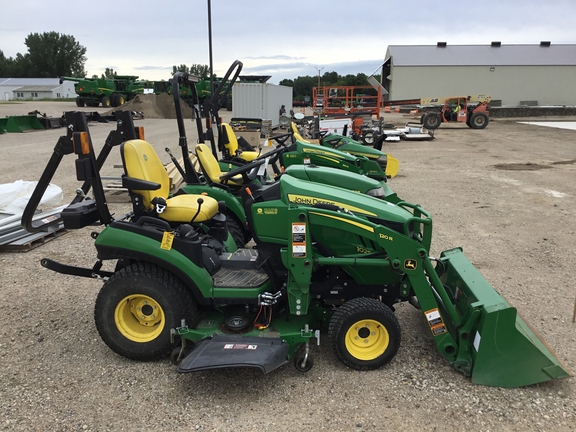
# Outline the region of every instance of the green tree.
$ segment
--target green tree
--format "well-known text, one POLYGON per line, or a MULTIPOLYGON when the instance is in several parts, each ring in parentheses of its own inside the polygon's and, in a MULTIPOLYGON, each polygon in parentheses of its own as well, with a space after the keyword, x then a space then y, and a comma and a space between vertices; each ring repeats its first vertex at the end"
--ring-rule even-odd
POLYGON ((179 66, 173 65, 172 75, 178 72, 188 73, 192 75, 196 75, 204 79, 209 78, 209 66, 200 64, 191 64, 190 68, 186 64, 182 64, 179 66))
POLYGON ((23 61, 27 63, 28 71, 27 76, 34 77, 54 77, 65 76, 84 77, 86 74, 84 67, 86 60, 86 48, 79 44, 73 36, 61 34, 53 31, 42 33, 32 33, 25 39, 25 43, 28 48, 28 52, 20 59, 16 58, 16 62, 23 61))
POLYGON ((209 67, 208 65, 196 64, 192 64, 189 69, 189 73, 193 75, 196 75, 204 79, 209 77, 209 67))
POLYGON ((173 75, 178 72, 189 73, 189 67, 184 64, 179 65, 181 66, 177 66, 173 65, 172 75, 173 75))
POLYGON ((116 77, 118 75, 116 71, 115 71, 111 68, 106 68, 104 73, 101 76, 102 79, 112 79, 116 77))
POLYGON ((323 82, 324 84, 325 85, 335 85, 338 81, 340 77, 340 76, 337 72, 331 71, 333 72, 327 72, 322 75, 321 82, 321 86, 323 82))

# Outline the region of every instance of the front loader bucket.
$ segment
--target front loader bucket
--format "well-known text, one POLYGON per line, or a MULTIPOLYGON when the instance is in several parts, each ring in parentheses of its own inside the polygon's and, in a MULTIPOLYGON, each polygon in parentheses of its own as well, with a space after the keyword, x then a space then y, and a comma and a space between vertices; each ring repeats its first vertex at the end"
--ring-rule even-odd
POLYGON ((398 159, 395 158, 389 154, 387 154, 387 160, 386 171, 385 173, 388 178, 393 178, 398 174, 399 168, 399 163, 398 159))
POLYGON ((441 261, 445 267, 441 279, 442 283, 454 300, 454 307, 461 321, 458 331, 459 345, 457 358, 453 363, 455 367, 467 357, 471 360, 471 378, 474 383, 502 387, 516 387, 529 385, 553 379, 565 378, 572 375, 541 338, 528 325, 518 314, 516 308, 512 307, 484 278, 466 257, 459 248, 442 252, 441 261))
POLYGON ((21 132, 32 129, 39 130, 43 130, 45 129, 38 119, 36 115, 23 115, 21 116, 10 116, 0 120, 0 128, 4 129, 8 132, 21 132))

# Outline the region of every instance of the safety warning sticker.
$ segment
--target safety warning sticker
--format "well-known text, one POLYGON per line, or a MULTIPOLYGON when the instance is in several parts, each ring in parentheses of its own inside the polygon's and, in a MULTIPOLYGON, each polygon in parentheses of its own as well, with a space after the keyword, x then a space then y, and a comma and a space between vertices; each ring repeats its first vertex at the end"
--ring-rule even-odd
POLYGON ((174 237, 174 233, 166 231, 163 234, 161 245, 160 244, 161 249, 167 250, 171 250, 174 237))
POLYGON ((306 256, 306 223, 296 222, 298 223, 292 223, 292 249, 293 257, 301 258, 306 256))
POLYGON ((447 330, 444 324, 437 324, 439 325, 432 326, 431 329, 433 336, 437 336, 441 334, 446 333, 447 330))
POLYGON ((258 346, 257 344, 242 344, 226 343, 228 344, 224 344, 223 349, 226 350, 256 350, 258 346))
POLYGON ((425 312, 425 315, 431 329, 433 335, 436 336, 447 332, 446 327, 439 312, 438 308, 436 308, 425 312))

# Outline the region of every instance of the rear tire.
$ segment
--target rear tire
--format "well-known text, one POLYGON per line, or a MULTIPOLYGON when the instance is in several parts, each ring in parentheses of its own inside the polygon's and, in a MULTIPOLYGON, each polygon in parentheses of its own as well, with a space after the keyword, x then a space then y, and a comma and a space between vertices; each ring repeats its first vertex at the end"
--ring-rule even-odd
POLYGON ((101 103, 102 107, 110 107, 111 105, 110 99, 106 96, 102 96, 101 99, 101 103))
POLYGON ((390 308, 378 300, 369 298, 356 298, 346 302, 336 310, 329 323, 328 337, 335 353, 345 365, 358 370, 372 370, 380 368, 392 360, 398 351, 401 340, 401 333, 400 326, 396 317, 390 308))
POLYGON ((170 341, 170 329, 181 325, 181 320, 185 319, 189 326, 195 320, 197 312, 196 303, 183 283, 173 275, 158 267, 143 263, 138 263, 127 267, 114 274, 103 286, 97 297, 94 314, 97 329, 104 342, 115 352, 130 359, 144 361, 152 361, 169 355, 178 343, 170 341))
POLYGON ((470 124, 469 126, 474 129, 484 129, 488 124, 489 120, 488 116, 484 113, 482 112, 478 112, 471 115, 470 120, 470 124))
POLYGON ((365 131, 367 132, 363 132, 362 135, 361 139, 363 144, 368 146, 372 146, 374 143, 375 139, 375 135, 373 131, 365 131))
POLYGON ((77 96, 76 99, 76 103, 77 107, 84 107, 85 105, 85 103, 83 99, 79 96, 77 96))
POLYGON ((236 217, 229 212, 226 212, 226 219, 228 231, 234 240, 238 248, 242 248, 251 240, 251 236, 248 230, 244 230, 241 224, 236 217))
POLYGON ((422 120, 422 124, 426 129, 433 130, 437 129, 440 125, 442 121, 441 117, 439 116, 441 115, 436 112, 430 112, 426 114, 425 114, 422 120))

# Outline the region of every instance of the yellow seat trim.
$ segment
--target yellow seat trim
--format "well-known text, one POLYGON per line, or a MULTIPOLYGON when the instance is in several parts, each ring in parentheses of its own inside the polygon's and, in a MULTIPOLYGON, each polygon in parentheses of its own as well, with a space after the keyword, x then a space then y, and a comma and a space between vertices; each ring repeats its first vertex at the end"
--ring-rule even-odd
POLYGON ((236 156, 248 162, 251 162, 259 156, 259 152, 255 151, 248 151, 240 149, 236 135, 233 129, 230 125, 226 123, 222 123, 221 126, 226 132, 228 138, 228 142, 223 144, 231 156, 236 156))
POLYGON ((162 219, 171 222, 189 223, 198 210, 197 198, 202 197, 204 201, 199 215, 194 221, 199 222, 209 220, 218 213, 218 202, 211 197, 196 195, 180 195, 169 199, 169 177, 161 161, 153 147, 147 142, 143 140, 129 140, 124 143, 122 147, 123 159, 125 172, 128 177, 159 183, 161 188, 154 190, 132 190, 131 192, 141 196, 143 206, 149 210, 153 210, 152 200, 157 197, 166 199, 166 209, 158 216, 162 219))
POLYGON ((214 198, 207 196, 191 194, 184 194, 168 198, 166 208, 159 216, 162 219, 173 222, 190 222, 196 214, 198 210, 198 198, 202 198, 203 202, 200 208, 200 212, 193 222, 203 222, 211 219, 218 213, 218 202, 214 198))
MULTIPOLYGON (((213 183, 222 183, 220 177, 224 174, 221 170, 217 160, 208 147, 204 144, 196 144, 196 155, 204 173, 213 183)), ((227 181, 226 184, 241 185, 243 184, 243 180, 241 176, 235 176, 227 181)))

